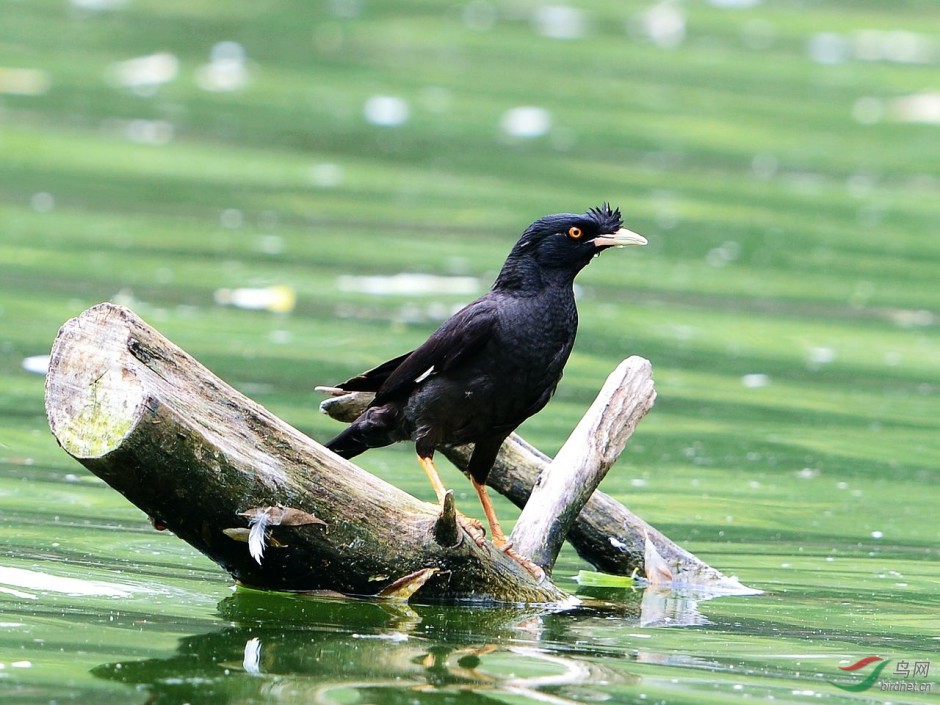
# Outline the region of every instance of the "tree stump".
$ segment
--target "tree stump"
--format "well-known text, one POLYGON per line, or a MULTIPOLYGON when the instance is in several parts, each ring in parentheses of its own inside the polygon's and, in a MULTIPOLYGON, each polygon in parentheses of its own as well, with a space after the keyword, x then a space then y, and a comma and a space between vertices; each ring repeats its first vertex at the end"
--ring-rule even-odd
MULTIPOLYGON (((62 448, 146 513, 158 528, 168 528, 228 571, 238 583, 264 589, 335 592, 406 599, 418 590, 422 599, 464 599, 555 604, 569 597, 548 577, 538 582, 524 568, 487 542, 480 546, 457 521, 451 493, 441 507, 423 502, 342 459, 226 384, 126 308, 106 303, 91 308, 62 327, 53 346, 46 386, 46 406, 50 427, 62 448)), ((616 502, 596 492, 560 492, 570 462, 591 491, 618 454, 630 431, 603 437, 600 454, 556 459, 549 476, 551 488, 531 490, 547 460, 518 437, 506 445, 491 476, 495 488, 522 505, 530 492, 544 504, 536 522, 520 517, 513 536, 539 555, 539 563, 549 570, 566 535, 594 565, 619 570, 636 565, 634 549, 639 543, 638 528, 662 545, 678 570, 695 566, 694 574, 725 578, 673 544, 637 520, 616 502)), ((651 381, 646 398, 620 422, 631 430, 653 400, 651 381)), ((338 415, 362 399, 334 399, 323 404, 338 415)), ((466 449, 443 448, 459 465, 466 449)), ((596 427, 589 424, 572 437, 590 438, 596 427)))

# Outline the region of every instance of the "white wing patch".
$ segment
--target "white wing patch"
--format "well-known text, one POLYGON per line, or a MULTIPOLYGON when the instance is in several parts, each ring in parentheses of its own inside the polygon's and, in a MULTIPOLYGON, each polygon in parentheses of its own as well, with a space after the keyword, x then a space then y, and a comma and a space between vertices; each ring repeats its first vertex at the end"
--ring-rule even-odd
POLYGON ((415 379, 415 383, 418 384, 422 382, 428 378, 434 371, 434 367, 433 365, 423 373, 416 378, 415 379))

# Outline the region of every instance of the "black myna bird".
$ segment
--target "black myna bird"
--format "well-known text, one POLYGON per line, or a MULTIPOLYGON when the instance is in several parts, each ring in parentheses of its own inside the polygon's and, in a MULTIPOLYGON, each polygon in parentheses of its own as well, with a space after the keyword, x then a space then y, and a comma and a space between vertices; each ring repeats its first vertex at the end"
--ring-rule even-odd
POLYGON ((554 392, 575 341, 578 319, 573 289, 574 277, 597 255, 608 248, 647 244, 644 237, 623 228, 620 212, 605 205, 582 214, 554 214, 531 223, 510 253, 491 290, 447 319, 422 346, 338 385, 341 390, 376 392, 373 402, 350 426, 325 445, 344 458, 351 458, 367 450, 409 439, 414 440, 420 464, 427 474, 440 502, 446 491, 432 460, 437 445, 474 443, 468 471, 490 525, 493 543, 539 577, 542 570, 512 550, 496 518, 485 484, 502 443, 522 422, 543 408, 554 392))

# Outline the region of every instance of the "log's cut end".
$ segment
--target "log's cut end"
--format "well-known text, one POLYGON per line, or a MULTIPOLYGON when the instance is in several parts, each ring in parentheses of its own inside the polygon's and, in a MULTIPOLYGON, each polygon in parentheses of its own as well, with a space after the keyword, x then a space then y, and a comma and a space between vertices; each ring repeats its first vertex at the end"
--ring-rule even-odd
POLYGON ((52 349, 49 371, 46 379, 45 402, 50 428, 62 448, 72 456, 81 459, 100 458, 118 447, 139 421, 147 403, 143 388, 133 373, 122 365, 125 351, 116 349, 127 343, 132 330, 124 323, 126 335, 114 335, 114 326, 122 324, 122 316, 128 310, 109 304, 101 304, 79 318, 72 318, 61 327, 52 349), (105 328, 112 330, 108 335, 102 335, 105 328))

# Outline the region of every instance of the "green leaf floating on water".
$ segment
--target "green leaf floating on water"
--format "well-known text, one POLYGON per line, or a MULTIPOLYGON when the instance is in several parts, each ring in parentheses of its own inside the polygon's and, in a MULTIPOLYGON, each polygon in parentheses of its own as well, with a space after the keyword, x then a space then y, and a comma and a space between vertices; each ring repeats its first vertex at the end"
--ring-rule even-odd
POLYGON ((629 588, 638 586, 639 584, 635 578, 630 576, 621 576, 591 571, 581 570, 575 577, 576 582, 582 586, 618 588, 629 588))

